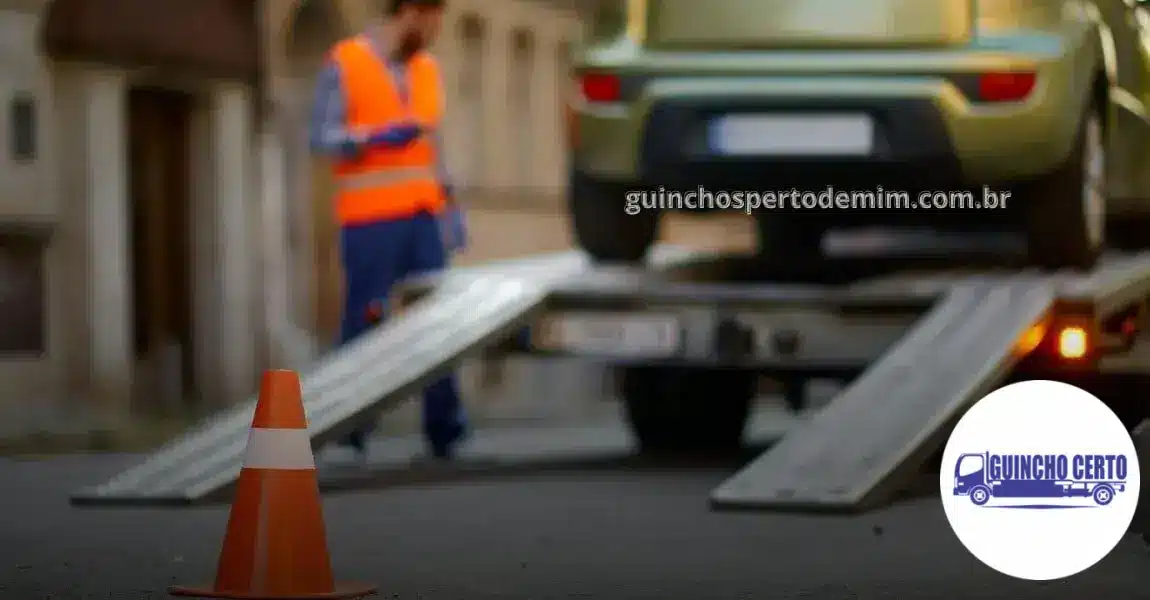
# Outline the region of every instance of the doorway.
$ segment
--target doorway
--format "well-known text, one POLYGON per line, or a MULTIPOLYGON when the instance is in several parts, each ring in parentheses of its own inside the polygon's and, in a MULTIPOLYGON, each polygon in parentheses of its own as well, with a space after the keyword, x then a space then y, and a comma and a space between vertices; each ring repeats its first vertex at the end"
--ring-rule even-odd
POLYGON ((133 404, 142 412, 164 412, 185 406, 195 393, 192 325, 191 210, 190 135, 194 98, 187 93, 157 88, 136 88, 130 91, 128 104, 129 144, 129 202, 131 210, 131 240, 133 325, 136 361, 133 404))

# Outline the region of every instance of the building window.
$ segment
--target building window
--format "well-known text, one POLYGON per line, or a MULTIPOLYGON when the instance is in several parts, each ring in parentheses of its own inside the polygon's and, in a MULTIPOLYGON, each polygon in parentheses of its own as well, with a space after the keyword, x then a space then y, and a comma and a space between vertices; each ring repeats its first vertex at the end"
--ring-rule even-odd
POLYGON ((6 235, 0 231, 0 359, 14 357, 38 357, 46 351, 45 302, 44 246, 41 240, 21 235, 6 235))
POLYGON ((34 100, 27 96, 19 96, 12 100, 9 109, 11 126, 10 155, 14 160, 23 162, 35 160, 37 152, 36 135, 36 106, 34 100))

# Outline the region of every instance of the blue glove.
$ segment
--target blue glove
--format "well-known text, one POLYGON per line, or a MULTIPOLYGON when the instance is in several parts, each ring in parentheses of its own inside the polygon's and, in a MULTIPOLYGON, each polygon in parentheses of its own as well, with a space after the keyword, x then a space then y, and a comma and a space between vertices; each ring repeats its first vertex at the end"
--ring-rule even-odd
POLYGON ((366 140, 367 146, 379 146, 391 148, 397 148, 409 145, 421 136, 423 132, 421 126, 414 124, 406 124, 393 126, 371 134, 366 140))
POLYGON ((458 252, 466 248, 467 242, 467 236, 466 221, 464 212, 461 206, 455 204, 450 206, 442 217, 442 222, 444 242, 447 251, 450 253, 458 252))

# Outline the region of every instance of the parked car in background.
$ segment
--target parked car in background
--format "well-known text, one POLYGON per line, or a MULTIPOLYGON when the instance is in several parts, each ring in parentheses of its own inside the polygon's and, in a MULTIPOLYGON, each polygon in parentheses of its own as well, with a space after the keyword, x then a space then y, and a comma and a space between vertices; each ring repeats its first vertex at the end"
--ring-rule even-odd
MULTIPOLYGON (((1150 243, 1150 55, 1150 2, 1143 0, 623 0, 602 2, 584 47, 574 56, 580 95, 574 107, 569 204, 579 245, 601 262, 639 262, 656 239, 660 211, 624 212, 625 193, 636 190, 736 190, 904 190, 914 199, 920 191, 970 191, 975 204, 957 212, 931 209, 867 210, 863 207, 796 213, 781 209, 755 211, 763 252, 816 257, 827 229, 863 224, 918 225, 970 230, 1003 228, 1024 233, 1032 264, 1050 268, 1089 267, 1106 245, 1134 250, 1150 243), (1005 209, 978 208, 984 188, 1009 196, 1005 209)), ((666 207, 705 214, 710 206, 666 207)))

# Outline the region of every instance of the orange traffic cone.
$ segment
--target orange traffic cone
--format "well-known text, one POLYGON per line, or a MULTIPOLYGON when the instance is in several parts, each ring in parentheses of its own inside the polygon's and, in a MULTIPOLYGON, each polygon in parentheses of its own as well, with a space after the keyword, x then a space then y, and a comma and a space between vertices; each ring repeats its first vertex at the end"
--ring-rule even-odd
POLYGON ((172 596, 256 600, 352 599, 375 595, 375 587, 359 584, 336 584, 333 579, 314 462, 297 373, 285 370, 275 370, 264 373, 244 462, 230 514, 214 585, 210 587, 171 587, 169 591, 172 596))

